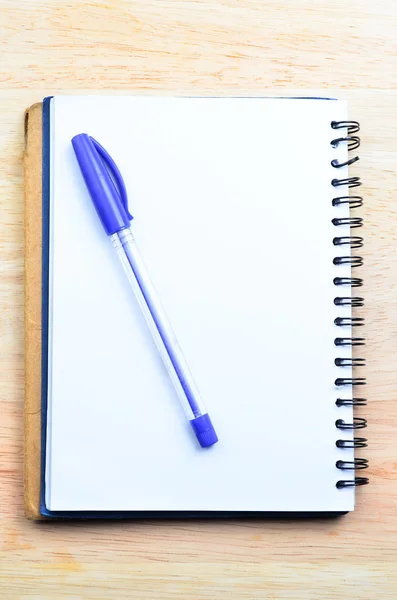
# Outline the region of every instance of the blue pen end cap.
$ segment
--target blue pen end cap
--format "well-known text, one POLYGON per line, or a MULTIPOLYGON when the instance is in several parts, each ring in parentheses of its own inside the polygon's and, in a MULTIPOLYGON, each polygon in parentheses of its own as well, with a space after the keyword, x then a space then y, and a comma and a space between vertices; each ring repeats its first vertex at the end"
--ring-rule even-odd
POLYGON ((217 442, 218 442, 218 438, 210 418, 208 414, 204 414, 190 421, 190 423, 194 431, 198 441, 201 447, 205 448, 211 446, 217 442))

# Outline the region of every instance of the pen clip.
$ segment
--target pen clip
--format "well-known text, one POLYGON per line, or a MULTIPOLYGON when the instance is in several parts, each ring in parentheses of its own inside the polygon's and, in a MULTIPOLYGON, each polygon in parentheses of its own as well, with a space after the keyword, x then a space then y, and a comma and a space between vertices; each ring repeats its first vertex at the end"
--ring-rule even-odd
POLYGON ((126 189, 124 181, 120 172, 116 164, 112 158, 102 145, 90 136, 90 139, 95 147, 97 151, 105 163, 107 167, 114 179, 117 185, 117 189, 120 197, 121 202, 127 214, 129 219, 132 220, 133 218, 129 211, 128 206, 128 198, 126 189))

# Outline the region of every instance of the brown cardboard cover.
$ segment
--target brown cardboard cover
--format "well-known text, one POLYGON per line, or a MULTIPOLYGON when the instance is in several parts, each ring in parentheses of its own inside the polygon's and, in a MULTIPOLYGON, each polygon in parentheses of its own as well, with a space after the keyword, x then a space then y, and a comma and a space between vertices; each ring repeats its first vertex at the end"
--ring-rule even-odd
POLYGON ((42 112, 42 104, 38 103, 29 108, 25 114, 25 150, 23 159, 25 203, 25 319, 25 409, 24 484, 24 506, 26 516, 32 519, 41 519, 40 510, 40 472, 41 450, 41 307, 42 291, 41 287, 42 273, 42 112))

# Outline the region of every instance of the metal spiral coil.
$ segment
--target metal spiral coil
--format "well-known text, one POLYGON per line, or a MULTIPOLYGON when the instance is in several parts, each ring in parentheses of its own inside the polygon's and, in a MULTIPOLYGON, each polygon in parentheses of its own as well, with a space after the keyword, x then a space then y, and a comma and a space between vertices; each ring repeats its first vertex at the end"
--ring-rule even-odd
MULTIPOLYGON (((341 145, 347 146, 349 153, 357 150, 360 145, 360 137, 356 135, 360 129, 358 121, 331 121, 332 130, 342 130, 330 143, 332 148, 336 148, 341 145)), ((334 246, 353 250, 363 247, 363 237, 354 235, 348 235, 344 234, 333 238, 334 246)), ((358 195, 338 195, 332 199, 332 207, 348 206, 350 210, 360 208, 363 204, 363 198, 358 195)), ((368 468, 368 459, 356 457, 352 460, 338 460, 335 466, 342 471, 349 471, 362 470, 368 468)), ((367 421, 361 417, 354 417, 351 423, 338 418, 335 423, 336 429, 343 431, 362 429, 367 426, 367 421)), ((363 437, 355 437, 348 439, 336 439, 336 446, 341 449, 359 449, 367 446, 367 439, 363 437)), ((334 297, 334 304, 338 306, 363 307, 364 299, 358 296, 350 296, 342 294, 334 297)), ((360 217, 333 217, 332 224, 336 227, 347 226, 351 229, 361 228, 364 220, 360 217)), ((335 188, 343 187, 354 188, 361 186, 360 177, 355 176, 332 178, 331 185, 335 188)), ((361 267, 363 263, 363 257, 355 255, 351 256, 336 256, 333 260, 334 266, 348 265, 352 268, 361 267)), ((365 377, 337 377, 334 383, 338 388, 363 386, 367 383, 365 377)), ((338 368, 365 367, 365 358, 336 357, 334 362, 338 368)), ((347 317, 335 317, 334 324, 338 327, 347 327, 352 328, 364 325, 364 318, 353 316, 347 317)), ((362 287, 364 281, 358 277, 347 277, 343 276, 333 278, 333 284, 338 287, 345 286, 351 288, 362 287)), ((336 347, 361 346, 365 344, 365 339, 361 337, 347 337, 341 336, 335 338, 334 343, 336 347)), ((344 407, 348 406, 358 408, 366 405, 366 398, 354 397, 349 398, 339 397, 335 403, 337 407, 344 407)), ((350 479, 342 479, 335 482, 338 489, 364 485, 368 483, 368 477, 354 477, 350 479)), ((342 169, 355 163, 359 160, 359 156, 354 155, 343 162, 333 158, 330 165, 336 169, 342 169)))
POLYGON ((360 287, 363 285, 363 281, 361 278, 341 277, 335 277, 333 281, 334 285, 339 286, 344 285, 348 285, 351 287, 360 287))
POLYGON ((337 197, 333 198, 332 203, 333 206, 339 206, 344 204, 348 204, 350 208, 350 209, 357 208, 361 207, 363 204, 363 198, 360 196, 339 196, 341 197, 337 197))
POLYGON ((357 417, 354 417, 352 422, 350 423, 346 422, 342 419, 337 419, 336 423, 335 421, 335 425, 338 429, 345 430, 351 430, 362 429, 367 427, 367 423, 366 419, 357 417))
POLYGON ((338 489, 350 487, 356 487, 368 484, 370 480, 366 477, 355 477, 354 480, 338 480, 336 484, 336 486, 338 489))
POLYGON ((337 387, 343 386, 345 385, 356 386, 366 385, 366 378, 355 377, 353 378, 337 378, 334 382, 337 387))
POLYGON ((363 265, 363 258, 359 256, 345 256, 341 257, 335 257, 333 260, 333 264, 336 265, 340 265, 347 264, 351 265, 352 268, 357 267, 359 267, 363 265))
POLYGON ((359 177, 355 176, 357 177, 351 177, 339 179, 335 178, 331 181, 331 184, 335 187, 344 186, 348 186, 349 188, 353 188, 358 187, 362 185, 359 177))
POLYGON ((338 326, 347 326, 351 327, 356 326, 361 326, 365 325, 365 319, 361 317, 338 317, 334 320, 334 324, 338 326))
POLYGON ((347 366, 351 367, 356 366, 365 366, 366 363, 364 358, 336 358, 335 361, 335 365, 340 367, 347 366))
POLYGON ((354 437, 353 439, 345 440, 341 439, 337 440, 335 444, 338 448, 347 449, 351 449, 362 448, 367 447, 367 439, 362 437, 354 437))
POLYGON ((333 240, 333 244, 336 246, 350 246, 350 248, 355 249, 359 248, 363 246, 363 238, 358 236, 343 236, 339 237, 335 237, 333 240))
POLYGON ((336 463, 337 468, 341 469, 342 470, 363 470, 367 468, 368 468, 368 460, 364 458, 356 458, 352 461, 348 461, 338 460, 336 463))
POLYGON ((339 338, 335 338, 334 343, 337 346, 360 346, 365 345, 365 338, 351 337, 347 338, 341 337, 337 337, 339 338))
POLYGON ((339 398, 336 400, 336 404, 339 408, 339 406, 364 406, 367 404, 367 400, 364 398, 351 398, 345 399, 339 398))
POLYGON ((364 299, 361 297, 336 297, 334 300, 334 304, 338 306, 344 306, 348 305, 354 307, 362 307, 364 304, 364 299))
MULTIPOLYGON (((348 144, 348 148, 351 152, 356 149, 360 146, 360 138, 357 136, 349 136, 337 138, 331 141, 331 145, 334 149, 341 143, 345 142, 348 144)), ((331 164, 337 168, 343 165, 348 163, 338 163, 338 161, 332 161, 331 164)), ((359 157, 354 157, 358 160, 359 160, 359 157)))
POLYGON ((336 130, 339 129, 343 129, 347 128, 348 134, 351 134, 358 133, 360 129, 360 125, 359 122, 350 120, 351 121, 332 121, 331 124, 331 128, 336 130))
POLYGON ((363 219, 359 217, 351 217, 347 218, 335 218, 331 221, 335 226, 344 225, 349 225, 351 229, 355 228, 362 227, 363 223, 363 219))

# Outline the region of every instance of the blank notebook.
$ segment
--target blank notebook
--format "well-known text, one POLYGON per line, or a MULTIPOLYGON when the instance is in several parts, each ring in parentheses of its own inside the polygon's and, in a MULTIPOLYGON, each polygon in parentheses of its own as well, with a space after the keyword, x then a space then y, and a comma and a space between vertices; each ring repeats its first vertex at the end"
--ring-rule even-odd
POLYGON ((350 251, 362 243, 351 229, 362 221, 348 210, 362 204, 353 187, 360 184, 357 177, 349 177, 347 164, 355 155, 357 124, 348 120, 346 103, 337 100, 294 98, 210 98, 88 97, 54 97, 45 103, 47 197, 44 201, 45 226, 49 241, 44 285, 45 335, 43 414, 44 464, 42 512, 46 514, 110 513, 155 514, 244 514, 252 512, 347 512, 355 507, 355 486, 367 482, 353 470, 367 466, 364 459, 354 458, 354 446, 361 445, 353 430, 365 423, 358 415, 353 421, 353 385, 362 381, 352 375, 352 344, 361 344, 360 329, 352 328, 352 294, 351 288, 362 281, 350 269, 362 261, 350 251), (76 161, 70 138, 87 132, 104 146, 121 170, 128 192, 133 234, 219 436, 219 442, 208 449, 199 448, 108 237, 104 233, 76 161))

